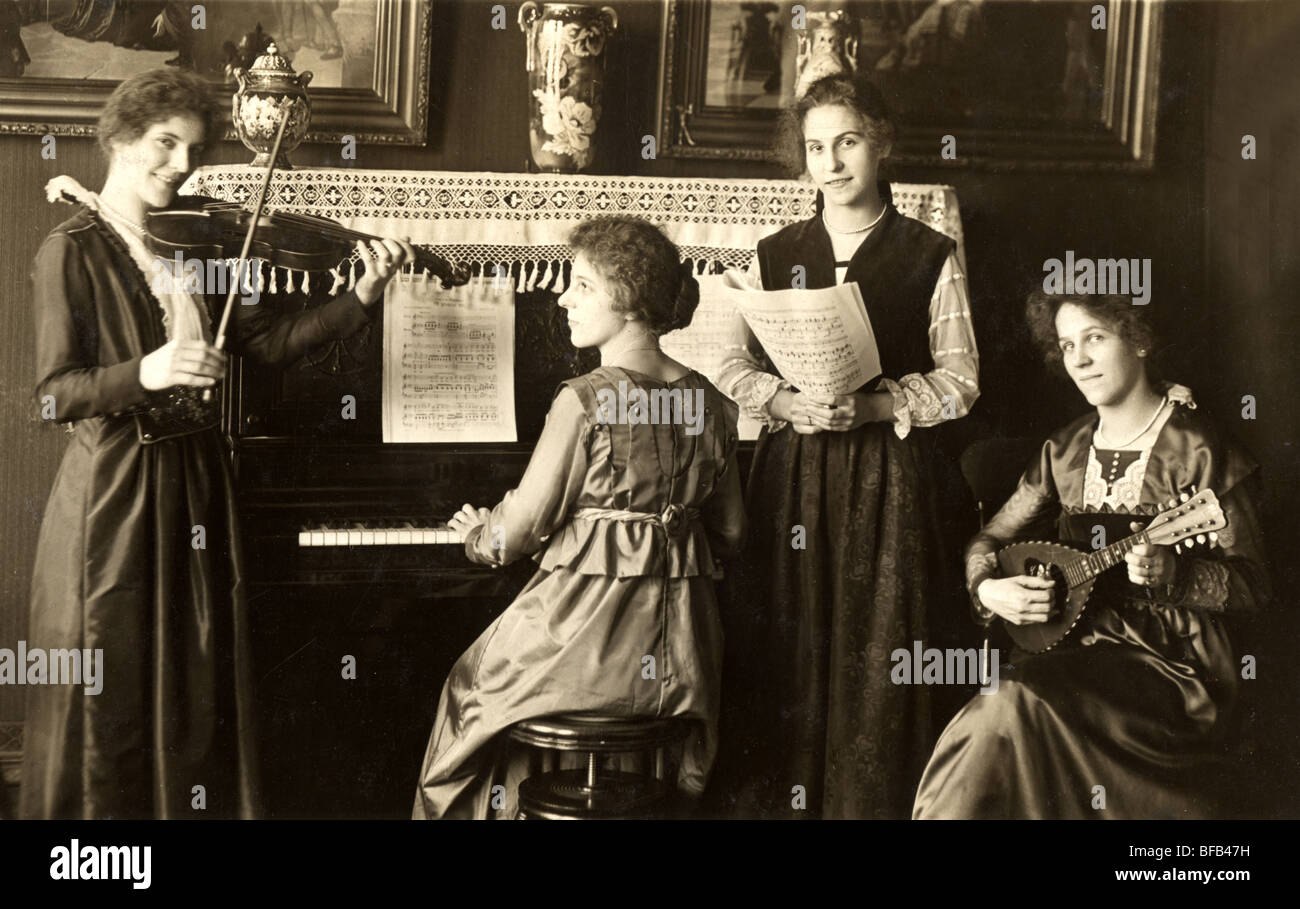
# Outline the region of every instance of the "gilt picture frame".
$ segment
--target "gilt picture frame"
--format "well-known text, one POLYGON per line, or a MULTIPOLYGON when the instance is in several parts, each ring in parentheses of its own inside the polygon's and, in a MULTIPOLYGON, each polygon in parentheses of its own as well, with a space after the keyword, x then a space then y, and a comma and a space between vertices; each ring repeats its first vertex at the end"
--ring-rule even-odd
MULTIPOLYGON (((851 25, 858 70, 867 69, 888 100, 901 129, 891 159, 904 164, 992 169, 1149 171, 1154 165, 1163 14, 1159 0, 1035 3, 995 0, 943 4, 917 0, 849 0, 832 4, 808 3, 804 35, 812 35, 811 13, 840 9, 851 25)), ((779 108, 793 99, 800 50, 796 14, 804 4, 743 2, 739 0, 667 0, 663 18, 658 116, 661 156, 737 160, 770 160, 779 108)))
MULTIPOLYGON (((156 7, 179 6, 182 16, 203 7, 202 33, 195 40, 193 58, 185 64, 212 81, 215 95, 221 98, 226 139, 236 138, 230 123, 230 98, 237 88, 229 69, 254 57, 246 38, 257 26, 278 43, 296 70, 316 72, 308 89, 312 103, 312 126, 303 141, 335 143, 350 135, 360 144, 423 145, 427 144, 433 0, 338 0, 334 2, 282 2, 278 0, 210 0, 205 4, 151 4, 156 7)), ((110 20, 117 0, 32 0, 14 5, 0 24, 0 42, 15 45, 11 59, 28 62, 0 71, 0 134, 94 136, 96 118, 112 89, 131 73, 167 64, 183 54, 158 21, 110 20)), ((122 8, 151 6, 137 2, 122 8)))

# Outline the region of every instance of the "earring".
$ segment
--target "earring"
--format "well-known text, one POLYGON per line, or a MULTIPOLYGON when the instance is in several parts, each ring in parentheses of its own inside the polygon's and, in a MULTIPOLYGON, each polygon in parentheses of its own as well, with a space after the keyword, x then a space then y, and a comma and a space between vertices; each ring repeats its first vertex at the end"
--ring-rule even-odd
POLYGON ((1138 357, 1147 357, 1147 350, 1144 348, 1140 348, 1137 352, 1138 357))

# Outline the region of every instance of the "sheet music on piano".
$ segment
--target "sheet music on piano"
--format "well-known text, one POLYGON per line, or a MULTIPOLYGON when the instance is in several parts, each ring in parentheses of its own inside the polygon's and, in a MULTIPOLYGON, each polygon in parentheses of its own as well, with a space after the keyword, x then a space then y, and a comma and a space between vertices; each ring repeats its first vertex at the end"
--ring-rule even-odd
MULTIPOLYGON (((700 289, 699 303, 688 326, 663 335, 660 340, 661 348, 665 354, 694 369, 720 387, 719 373, 733 341, 731 335, 737 310, 733 299, 723 296, 720 292, 724 287, 724 275, 704 275, 699 277, 700 289)), ((754 440, 758 438, 763 424, 743 412, 739 416, 738 435, 741 440, 754 440)))
POLYGON ((514 402, 514 291, 512 281, 483 277, 459 288, 443 289, 437 281, 420 275, 403 275, 388 285, 385 301, 382 402, 383 410, 383 443, 450 442, 517 442, 514 402))

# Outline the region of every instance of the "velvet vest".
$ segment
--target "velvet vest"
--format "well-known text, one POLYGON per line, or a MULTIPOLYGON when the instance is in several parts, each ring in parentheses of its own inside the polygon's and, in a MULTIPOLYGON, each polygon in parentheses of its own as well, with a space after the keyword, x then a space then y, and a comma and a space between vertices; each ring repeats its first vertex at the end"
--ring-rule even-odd
MULTIPOLYGON (((859 246, 849 263, 844 283, 857 282, 879 347, 883 376, 895 379, 910 373, 926 373, 934 368, 929 345, 930 302, 944 263, 956 245, 952 239, 900 213, 886 196, 886 210, 878 225, 859 246)), ((823 199, 819 192, 815 217, 789 226, 758 242, 757 249, 765 290, 790 289, 795 266, 804 267, 807 290, 835 286, 835 259, 830 239, 822 220, 823 199)))

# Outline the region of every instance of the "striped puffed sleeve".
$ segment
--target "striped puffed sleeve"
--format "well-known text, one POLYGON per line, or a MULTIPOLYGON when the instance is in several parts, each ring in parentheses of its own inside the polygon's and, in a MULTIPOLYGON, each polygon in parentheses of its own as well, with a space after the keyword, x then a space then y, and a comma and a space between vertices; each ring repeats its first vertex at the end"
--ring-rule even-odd
POLYGON ((894 395, 894 430, 900 438, 905 438, 913 426, 927 427, 967 415, 979 395, 978 380, 978 354, 971 316, 967 281, 954 250, 946 259, 933 293, 930 306, 929 344, 934 367, 930 372, 907 374, 897 380, 883 378, 877 387, 894 395))

